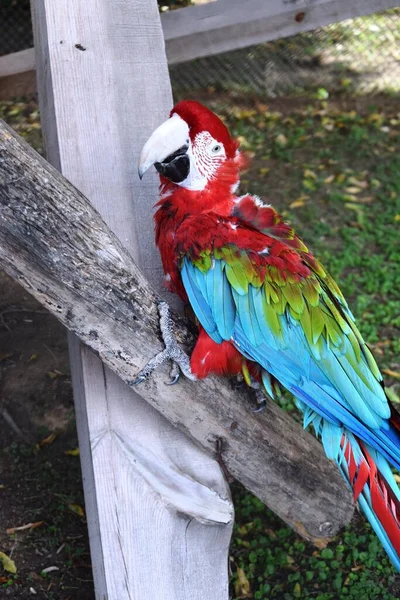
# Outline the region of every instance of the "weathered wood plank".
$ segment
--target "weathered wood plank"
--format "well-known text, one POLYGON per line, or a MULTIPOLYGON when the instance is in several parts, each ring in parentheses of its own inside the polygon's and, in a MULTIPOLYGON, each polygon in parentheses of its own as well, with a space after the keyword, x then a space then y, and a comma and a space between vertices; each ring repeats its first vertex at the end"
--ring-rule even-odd
MULTIPOLYGON (((131 258, 86 199, 30 148, 5 126, 0 125, 0 260, 4 268, 78 336, 123 380, 128 382, 150 357, 161 349, 155 305, 157 297, 131 258)), ((165 387, 166 370, 154 374, 149 382, 140 386, 137 393, 207 451, 214 453, 216 439, 223 439, 223 458, 229 471, 287 522, 308 539, 335 533, 351 517, 352 505, 350 494, 334 466, 327 461, 319 444, 271 401, 263 414, 252 414, 246 392, 231 389, 225 380, 213 378, 195 384, 183 379, 175 388, 165 387)), ((174 316, 177 335, 185 346, 193 342, 181 317, 174 316)), ((223 501, 215 505, 223 512, 223 501)), ((99 400, 98 409, 103 410, 103 403, 99 400)))
POLYGON ((28 49, 2 56, 0 56, 0 78, 31 71, 35 69, 35 56, 33 47, 28 49))
POLYGON ((162 21, 169 65, 233 50, 268 41, 290 36, 344 20, 399 6, 399 0, 314 0, 242 0, 219 0, 207 4, 185 8, 162 15, 162 21))
POLYGON ((20 52, 14 53, 0 57, 0 100, 9 100, 14 97, 31 96, 35 95, 36 89, 35 64, 34 49, 32 48, 20 52))
MULTIPOLYGON (((147 598, 158 600, 199 600, 205 597, 215 600, 228 597, 228 550, 232 524, 232 507, 226 483, 214 458, 196 446, 129 388, 84 347, 71 340, 70 352, 87 510, 97 597, 112 600, 132 600, 147 598), (191 520, 193 515, 210 521, 214 524, 206 526, 191 520)), ((120 0, 110 3, 103 0, 71 0, 67 3, 39 0, 33 2, 41 117, 49 160, 88 196, 155 286, 160 289, 162 277, 159 258, 154 246, 151 208, 157 193, 156 177, 141 185, 138 180, 136 166, 141 146, 156 124, 165 119, 172 102, 163 38, 156 0, 120 0)), ((97 252, 113 251, 101 245, 97 252)), ((85 277, 90 281, 92 274, 86 271, 85 277)))

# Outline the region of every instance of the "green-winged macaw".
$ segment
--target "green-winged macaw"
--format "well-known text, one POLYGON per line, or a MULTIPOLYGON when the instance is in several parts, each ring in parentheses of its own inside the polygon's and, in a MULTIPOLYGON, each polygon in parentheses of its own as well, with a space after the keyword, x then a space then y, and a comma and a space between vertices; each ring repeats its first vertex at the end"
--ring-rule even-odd
MULTIPOLYGON (((140 177, 153 164, 161 175, 160 197, 155 215, 156 242, 160 251, 168 287, 191 306, 199 322, 199 335, 189 362, 173 340, 166 338, 167 348, 162 358, 169 356, 179 363, 184 373, 191 378, 205 378, 208 374, 237 375, 241 373, 250 385, 257 381, 272 398, 276 381, 293 394, 297 405, 304 415, 304 426, 312 425, 329 458, 335 461, 395 566, 400 570, 400 493, 389 465, 400 469, 400 418, 390 405, 385 393, 381 374, 373 357, 356 326, 354 318, 338 286, 290 227, 274 209, 253 195, 236 196, 240 172, 246 162, 225 125, 213 112, 196 101, 181 101, 174 107, 168 120, 157 128, 143 148, 139 165, 140 177)), ((142 381, 158 361, 139 373, 136 383, 142 381)), ((164 304, 164 337, 169 338, 168 317, 164 304)))

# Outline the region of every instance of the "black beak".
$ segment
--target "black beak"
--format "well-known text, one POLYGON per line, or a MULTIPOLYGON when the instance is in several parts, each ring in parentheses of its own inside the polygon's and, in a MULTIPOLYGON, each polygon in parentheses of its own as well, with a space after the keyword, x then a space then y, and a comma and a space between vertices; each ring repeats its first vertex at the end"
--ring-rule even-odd
POLYGON ((183 181, 188 177, 190 170, 190 160, 187 154, 188 146, 184 145, 164 159, 161 163, 159 162, 154 163, 156 170, 162 175, 174 183, 179 183, 183 181))

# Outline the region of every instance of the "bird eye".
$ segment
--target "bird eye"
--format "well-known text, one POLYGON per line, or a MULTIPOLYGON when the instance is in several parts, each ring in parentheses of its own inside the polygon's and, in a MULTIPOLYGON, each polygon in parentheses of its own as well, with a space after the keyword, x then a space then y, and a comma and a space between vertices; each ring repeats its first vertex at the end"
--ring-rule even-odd
POLYGON ((217 144, 213 146, 211 150, 213 154, 215 154, 219 152, 220 152, 220 151, 222 147, 220 144, 217 144))

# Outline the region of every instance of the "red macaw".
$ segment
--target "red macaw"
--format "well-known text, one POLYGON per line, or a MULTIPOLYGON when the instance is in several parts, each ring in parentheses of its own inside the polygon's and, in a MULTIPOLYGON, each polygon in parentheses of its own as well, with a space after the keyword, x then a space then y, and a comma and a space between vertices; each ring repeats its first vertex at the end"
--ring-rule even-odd
MULTIPOLYGON (((390 405, 384 391, 382 377, 375 361, 356 326, 354 318, 338 286, 291 228, 273 208, 252 195, 236 196, 240 172, 246 162, 222 121, 207 108, 195 101, 181 101, 172 109, 170 118, 154 132, 143 148, 139 165, 139 176, 154 164, 161 178, 161 196, 155 215, 156 241, 160 251, 168 287, 191 305, 200 324, 198 338, 189 363, 184 354, 171 339, 167 313, 163 307, 162 326, 167 347, 158 363, 168 356, 178 362, 185 374, 192 378, 205 378, 208 374, 237 375, 242 373, 248 383, 261 381, 269 396, 273 397, 275 379, 295 396, 297 407, 304 413, 304 428, 311 424, 322 443, 328 458, 335 461, 396 568, 400 570, 400 493, 389 464, 400 469, 400 418, 390 405)), ((158 362, 154 361, 139 374, 136 382, 141 382, 158 362)))

